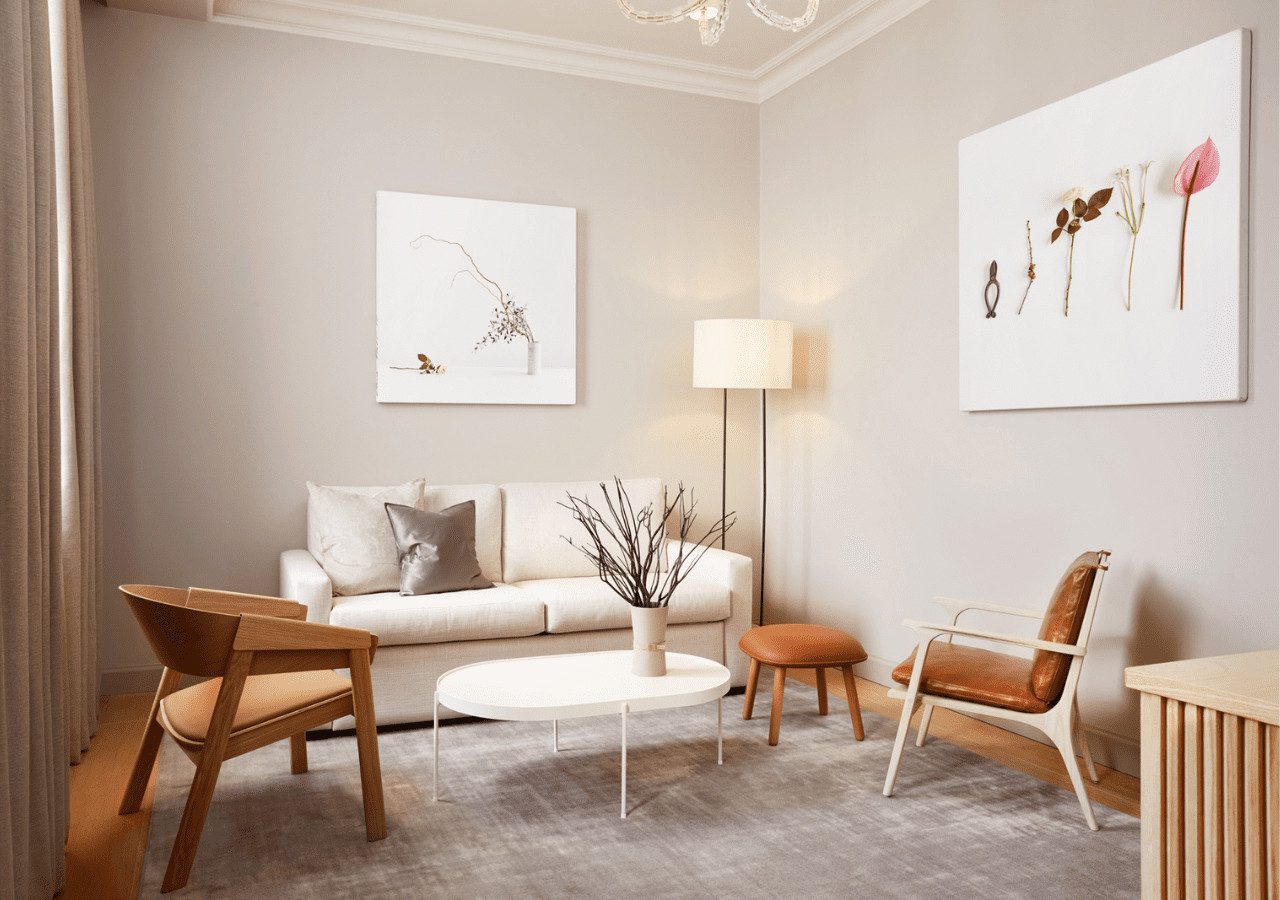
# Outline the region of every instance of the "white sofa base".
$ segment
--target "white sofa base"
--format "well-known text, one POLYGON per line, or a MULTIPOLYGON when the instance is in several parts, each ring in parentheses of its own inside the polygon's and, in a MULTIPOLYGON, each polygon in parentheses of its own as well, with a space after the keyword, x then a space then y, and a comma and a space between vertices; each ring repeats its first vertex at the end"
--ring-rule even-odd
MULTIPOLYGON (((528 637, 379 647, 371 668, 378 725, 428 722, 432 721, 434 686, 440 674, 459 666, 495 659, 623 649, 631 647, 632 635, 630 628, 557 634, 541 634, 528 637)), ((668 650, 704 657, 722 662, 731 669, 733 687, 746 685, 747 661, 737 646, 737 635, 726 648, 726 621, 668 626, 668 650)), ((355 718, 345 717, 334 722, 332 726, 336 730, 355 729, 355 718)), ((441 708, 441 718, 453 718, 461 714, 441 708)))

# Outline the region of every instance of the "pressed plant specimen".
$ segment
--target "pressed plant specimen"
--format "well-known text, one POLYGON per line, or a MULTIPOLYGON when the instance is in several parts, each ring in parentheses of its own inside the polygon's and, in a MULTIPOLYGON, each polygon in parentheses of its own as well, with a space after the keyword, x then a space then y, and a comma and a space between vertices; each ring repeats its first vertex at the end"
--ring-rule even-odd
POLYGON ((1185 251, 1189 206, 1192 195, 1210 186, 1219 175, 1221 162, 1219 151, 1210 137, 1205 142, 1194 149, 1183 162, 1175 175, 1174 188, 1177 195, 1185 197, 1180 243, 1179 264, 1179 310, 1184 309, 1185 281, 1185 251))
POLYGON ((418 353, 417 355, 420 365, 416 366, 392 366, 391 368, 399 370, 404 370, 417 371, 421 374, 444 374, 447 370, 446 366, 434 363, 426 354, 418 353))
POLYGON ((1051 243, 1055 242, 1064 232, 1068 235, 1069 241, 1066 290, 1064 297, 1064 316, 1069 316, 1069 300, 1073 274, 1073 260, 1076 237, 1085 222, 1091 221, 1101 216, 1101 209, 1108 203, 1112 193, 1112 188, 1104 188, 1093 193, 1086 202, 1083 198, 1083 189, 1075 187, 1062 197, 1063 206, 1056 218, 1056 226, 1051 235, 1051 243))
POLYGON ((1028 252, 1028 261, 1027 275, 1028 281, 1018 307, 1016 315, 1020 315, 1036 276, 1032 244, 1031 220, 1027 219, 1025 224, 1026 226, 1026 236, 1028 252))
POLYGON ((1145 217, 1145 200, 1148 171, 1153 161, 1144 161, 1140 166, 1139 191, 1135 196, 1133 189, 1130 170, 1127 166, 1116 171, 1116 180, 1121 193, 1122 211, 1117 211, 1116 215, 1125 222, 1131 233, 1125 301, 1126 312, 1131 310, 1133 271, 1137 239, 1145 217))
POLYGON ((515 303, 508 292, 504 291, 500 284, 480 270, 473 256, 461 243, 427 234, 422 234, 409 243, 416 248, 423 239, 458 247, 469 265, 455 273, 451 282, 451 286, 462 276, 466 275, 475 281, 497 302, 485 334, 472 349, 477 350, 489 344, 509 343, 518 338, 523 338, 532 346, 536 341, 526 315, 526 308, 515 303))

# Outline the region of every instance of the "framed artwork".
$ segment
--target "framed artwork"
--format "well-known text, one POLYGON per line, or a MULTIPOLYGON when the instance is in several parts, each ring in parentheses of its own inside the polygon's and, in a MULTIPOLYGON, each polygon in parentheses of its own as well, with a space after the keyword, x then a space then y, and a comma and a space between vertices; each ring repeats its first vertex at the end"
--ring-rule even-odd
POLYGON ((574 404, 576 397, 576 210, 571 208, 381 191, 376 196, 377 262, 377 401, 389 403, 574 404))
POLYGON ((1240 29, 962 140, 959 145, 959 402, 962 410, 981 410, 1245 400, 1247 393, 1247 257, 1249 33, 1240 29))

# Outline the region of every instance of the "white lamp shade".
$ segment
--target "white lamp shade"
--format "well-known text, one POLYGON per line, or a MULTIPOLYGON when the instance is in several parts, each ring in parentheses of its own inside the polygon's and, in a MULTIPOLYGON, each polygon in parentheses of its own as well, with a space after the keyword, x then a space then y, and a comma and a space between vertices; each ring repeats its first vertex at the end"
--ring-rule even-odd
POLYGON ((786 321, 754 319, 712 319, 696 321, 694 325, 693 387, 749 389, 787 389, 792 387, 793 324, 786 321))

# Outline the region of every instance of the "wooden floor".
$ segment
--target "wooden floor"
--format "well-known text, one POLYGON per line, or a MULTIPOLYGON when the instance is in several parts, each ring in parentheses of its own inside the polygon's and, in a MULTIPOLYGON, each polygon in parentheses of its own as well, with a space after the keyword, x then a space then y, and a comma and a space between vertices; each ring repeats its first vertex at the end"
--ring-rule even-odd
MULTIPOLYGON (((106 900, 137 897, 155 786, 154 775, 139 813, 118 817, 116 810, 150 706, 150 694, 112 695, 103 700, 98 731, 80 764, 70 769, 70 829, 67 845, 67 879, 62 898, 106 900)), ((935 709, 929 738, 945 740, 1069 791, 1065 770, 1055 749, 977 720, 943 709, 935 709)), ((1093 801, 1133 816, 1139 815, 1139 779, 1098 765, 1100 784, 1087 786, 1093 801)), ((862 708, 897 721, 901 708, 900 701, 889 699, 883 686, 858 678, 858 690, 862 708)), ((844 700, 843 680, 837 677, 829 680, 829 695, 844 700)), ((812 671, 792 671, 792 678, 814 685, 812 671)))

